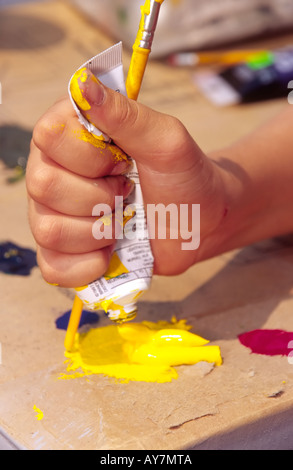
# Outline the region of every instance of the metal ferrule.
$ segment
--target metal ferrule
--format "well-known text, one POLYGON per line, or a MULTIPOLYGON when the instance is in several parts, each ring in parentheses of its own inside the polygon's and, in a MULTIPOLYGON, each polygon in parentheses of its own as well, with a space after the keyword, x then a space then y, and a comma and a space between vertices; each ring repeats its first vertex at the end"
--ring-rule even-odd
POLYGON ((158 20, 161 4, 154 0, 150 0, 150 14, 144 16, 144 22, 142 32, 141 41, 140 39, 139 47, 150 50, 153 42, 154 35, 158 20))

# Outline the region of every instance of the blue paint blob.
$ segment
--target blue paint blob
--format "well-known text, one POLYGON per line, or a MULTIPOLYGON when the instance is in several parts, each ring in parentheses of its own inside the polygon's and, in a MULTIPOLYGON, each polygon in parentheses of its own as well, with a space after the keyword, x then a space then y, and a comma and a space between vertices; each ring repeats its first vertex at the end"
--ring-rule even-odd
POLYGON ((5 242, 0 244, 0 271, 6 274, 10 274, 26 276, 30 274, 33 267, 37 266, 36 254, 33 250, 25 248, 20 247, 15 244, 11 242, 5 242))
MULTIPOLYGON (((99 320, 99 316, 97 313, 90 311, 83 310, 82 313, 79 326, 80 327, 87 324, 93 324, 98 322, 99 320)), ((71 312, 71 310, 67 311, 63 315, 56 319, 55 323, 57 328, 58 329, 67 330, 71 312)))

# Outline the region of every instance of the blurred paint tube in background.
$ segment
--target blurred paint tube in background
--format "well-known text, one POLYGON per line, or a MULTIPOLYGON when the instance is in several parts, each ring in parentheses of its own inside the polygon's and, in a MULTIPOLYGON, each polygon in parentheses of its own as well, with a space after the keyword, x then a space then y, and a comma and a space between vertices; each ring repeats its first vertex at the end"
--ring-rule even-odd
POLYGON ((226 67, 219 72, 205 70, 194 73, 194 80, 199 89, 211 102, 217 106, 226 106, 284 97, 288 96, 288 86, 290 81, 293 80, 293 48, 287 47, 286 48, 253 56, 248 60, 242 62, 236 65, 226 67))
MULTIPOLYGON (((146 218, 139 178, 135 162, 133 160, 131 170, 127 175, 134 183, 134 189, 130 195, 124 203, 126 207, 122 212, 123 238, 119 236, 107 271, 102 278, 98 279, 86 286, 76 288, 76 293, 88 309, 95 310, 104 310, 107 316, 112 320, 120 322, 131 320, 136 316, 137 308, 137 298, 150 287, 153 270, 153 257, 147 232, 146 218)), ((80 68, 72 77, 69 84, 69 93, 72 103, 81 123, 93 136, 105 142, 110 141, 109 137, 100 131, 81 114, 72 84, 76 75, 86 67, 105 85, 125 95, 126 93, 122 62, 122 43, 120 42, 83 64, 80 68)))

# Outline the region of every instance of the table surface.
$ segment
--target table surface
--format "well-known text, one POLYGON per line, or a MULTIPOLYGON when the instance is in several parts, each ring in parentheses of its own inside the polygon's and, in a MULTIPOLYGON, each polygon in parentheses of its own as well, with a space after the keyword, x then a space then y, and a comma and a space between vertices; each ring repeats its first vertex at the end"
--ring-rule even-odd
MULTIPOLYGON (((221 346, 224 364, 211 370, 202 364, 178 367, 179 379, 164 384, 137 382, 121 384, 100 375, 72 380, 57 380, 64 370, 64 330, 56 328, 55 320, 72 307, 73 291, 47 285, 42 279, 39 269, 35 267, 28 276, 0 274, 1 309, 0 314, 0 339, 2 354, 0 368, 0 448, 43 449, 155 450, 260 448, 293 449, 292 391, 293 369, 287 357, 254 355, 239 343, 238 334, 257 328, 275 328, 293 331, 293 300, 292 296, 293 256, 292 244, 289 237, 266 241, 222 255, 197 265, 182 275, 170 278, 155 277, 151 288, 140 303, 139 320, 170 320, 173 315, 186 319, 196 333, 221 346), (42 420, 36 420, 35 405, 45 413, 42 420)), ((2 95, 0 122, 2 131, 11 129, 19 140, 30 134, 36 121, 59 96, 66 93, 68 80, 74 70, 89 58, 113 44, 112 40, 65 2, 55 1, 12 6, 1 11, 0 23, 6 27, 6 41, 2 38, 0 52, 2 95)), ((139 100, 152 107, 179 117, 204 150, 208 151, 230 143, 253 129, 284 106, 284 99, 220 109, 210 104, 195 86, 190 69, 172 69, 162 61, 150 61, 139 100)), ((0 229, 1 241, 9 240, 23 247, 36 249, 27 221, 25 182, 6 183, 12 172, 2 165, 0 192, 1 213, 4 221, 0 229)), ((287 34, 248 44, 274 46, 293 43, 293 34, 287 34)), ((124 65, 127 70, 131 52, 124 50, 124 65)), ((98 324, 103 325, 108 321, 102 316, 98 324)))

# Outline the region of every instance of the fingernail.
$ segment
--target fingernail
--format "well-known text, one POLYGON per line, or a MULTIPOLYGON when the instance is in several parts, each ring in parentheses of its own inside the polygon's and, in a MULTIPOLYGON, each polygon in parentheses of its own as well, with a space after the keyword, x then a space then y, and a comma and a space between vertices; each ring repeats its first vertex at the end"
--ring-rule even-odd
POLYGON ((134 190, 135 184, 132 180, 128 179, 126 179, 123 190, 123 197, 124 199, 128 197, 132 192, 134 190))
POLYGON ((70 84, 70 90, 72 97, 76 103, 79 108, 83 111, 89 111, 93 105, 100 106, 104 102, 105 96, 105 88, 101 83, 88 69, 84 67, 76 72, 72 78, 70 84))
POLYGON ((83 69, 78 70, 73 76, 70 83, 70 89, 71 95, 73 99, 79 108, 84 111, 88 111, 91 107, 89 103, 87 101, 84 96, 84 91, 81 87, 80 83, 84 83, 87 79, 87 69, 85 68, 81 68, 83 69))
POLYGON ((92 105, 99 106, 103 104, 106 95, 105 88, 101 82, 89 71, 88 70, 88 75, 86 80, 84 83, 84 94, 88 102, 92 105))
POLYGON ((116 163, 110 174, 112 176, 121 175, 128 172, 130 169, 132 165, 131 161, 129 160, 123 160, 116 163))

